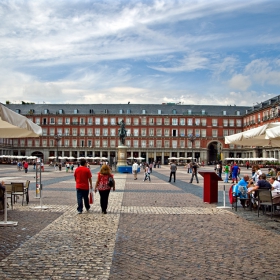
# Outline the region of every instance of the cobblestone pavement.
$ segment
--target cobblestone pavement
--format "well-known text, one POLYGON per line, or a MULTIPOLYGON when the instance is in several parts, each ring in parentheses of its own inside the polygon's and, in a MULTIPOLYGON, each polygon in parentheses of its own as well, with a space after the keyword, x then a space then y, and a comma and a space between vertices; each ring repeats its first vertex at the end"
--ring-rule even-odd
MULTIPOLYGON (((117 191, 110 193, 108 215, 100 214, 99 195, 95 195, 91 213, 76 215, 76 201, 75 184, 72 174, 46 167, 46 171, 42 173, 43 193, 42 204, 48 208, 46 210, 33 208, 41 204, 35 197, 35 173, 32 169, 27 174, 17 171, 15 166, 0 166, 0 179, 6 182, 31 180, 29 205, 15 204, 14 210, 8 210, 8 220, 18 221, 18 227, 1 227, 0 260, 0 279, 163 279, 279 279, 280 269, 278 264, 279 252, 280 219, 278 214, 272 218, 261 214, 258 219, 256 211, 243 210, 240 206, 237 210, 216 208, 217 204, 206 204, 202 202, 203 190, 203 178, 199 176, 199 184, 189 184, 190 176, 184 168, 178 167, 176 182, 168 183, 169 173, 168 165, 152 171, 151 182, 143 181, 143 170, 138 176, 138 180, 133 180, 132 174, 115 174, 117 191)), ((219 206, 223 205, 223 189, 229 190, 230 184, 219 183, 219 206)), ((93 182, 99 167, 92 166, 93 182)), ((204 168, 212 171, 213 166, 204 168)), ((0 220, 4 216, 0 211, 0 220)), ((242 169, 243 174, 248 171, 242 169)), ((228 199, 226 194, 226 206, 228 199)))

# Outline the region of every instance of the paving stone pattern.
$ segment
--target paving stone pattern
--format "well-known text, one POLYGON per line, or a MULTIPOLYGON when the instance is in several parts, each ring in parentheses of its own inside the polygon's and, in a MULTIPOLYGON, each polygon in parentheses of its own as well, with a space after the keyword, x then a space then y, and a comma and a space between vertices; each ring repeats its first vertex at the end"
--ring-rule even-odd
MULTIPOLYGON (((115 174, 117 190, 110 193, 108 215, 102 215, 99 203, 99 193, 95 194, 91 212, 78 215, 76 209, 76 195, 73 174, 47 167, 42 174, 43 192, 42 205, 48 209, 33 208, 40 205, 39 199, 35 198, 35 172, 31 169, 27 174, 17 171, 15 166, 2 166, 0 168, 0 178, 7 182, 31 180, 29 205, 15 204, 14 210, 8 209, 8 220, 18 221, 18 227, 1 227, 0 260, 0 279, 163 279, 279 279, 280 269, 277 262, 279 258, 279 249, 280 219, 278 214, 272 218, 261 214, 258 219, 256 211, 239 208, 237 212, 233 209, 218 209, 216 204, 206 204, 202 202, 203 190, 203 178, 199 176, 199 183, 189 184, 190 176, 184 168, 178 168, 176 182, 168 183, 169 175, 168 165, 152 171, 151 182, 143 181, 143 170, 138 176, 138 180, 133 180, 133 174, 115 174)), ((219 206, 223 205, 223 187, 228 191, 230 184, 219 182, 219 206)), ((94 182, 99 167, 93 165, 92 170, 94 182)), ((205 167, 212 171, 213 167, 205 167)), ((248 171, 242 169, 243 174, 248 171)), ((3 215, 0 211, 0 220, 3 215)))

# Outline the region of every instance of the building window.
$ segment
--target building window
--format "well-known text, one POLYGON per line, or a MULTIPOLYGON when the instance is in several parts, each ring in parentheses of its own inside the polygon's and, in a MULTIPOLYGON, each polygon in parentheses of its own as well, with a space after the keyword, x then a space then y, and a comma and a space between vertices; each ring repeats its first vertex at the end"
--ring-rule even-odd
POLYGON ((170 136, 170 130, 168 129, 164 129, 164 136, 168 136, 166 137, 170 136))
POLYGON ((103 125, 108 125, 108 118, 103 118, 103 125))
POLYGON ((178 119, 176 118, 172 118, 172 125, 178 125, 178 119))
POLYGON ((70 118, 65 118, 65 124, 68 125, 70 124, 70 118))
POLYGON ((156 129, 156 136, 162 136, 162 129, 156 129))
POLYGON ((228 136, 228 130, 223 130, 223 136, 228 136))
POLYGON ((134 125, 138 125, 139 123, 139 119, 137 118, 133 118, 133 123, 134 125))
POLYGON ((142 114, 146 114, 146 110, 144 109, 142 109, 142 114))
POLYGON ((77 129, 75 128, 72 129, 72 134, 73 136, 77 136, 77 129))
POLYGON ((217 130, 216 129, 212 129, 212 137, 217 137, 218 135, 217 130))
POLYGON ((206 137, 206 129, 201 129, 201 137, 206 137))
POLYGON ((187 120, 188 124, 188 126, 192 126, 193 124, 193 119, 192 118, 188 118, 187 120))
POLYGON ((164 125, 169 125, 170 123, 170 119, 169 118, 165 118, 164 121, 164 125))
POLYGON ((161 110, 159 108, 158 110, 158 114, 161 114, 161 110))
POLYGON ((112 118, 110 119, 111 125, 116 125, 116 119, 115 118, 112 118))
POLYGON ((108 136, 108 128, 104 128, 103 131, 103 136, 108 136))
POLYGON ((200 148, 200 140, 195 140, 195 148, 200 148))
POLYGON ((116 141, 114 140, 110 140, 110 145, 113 149, 116 145, 116 141))
POLYGON ((62 125, 62 118, 58 118, 58 125, 62 125))
POLYGON ((95 123, 96 125, 100 125, 100 118, 95 118, 95 123))
MULTIPOLYGON (((19 109, 14 110, 16 111, 16 113, 20 114, 21 110, 19 109)), ((45 114, 46 114, 46 113, 45 112, 45 114)))
POLYGON ((131 129, 127 129, 127 136, 130 136, 131 134, 131 129))
POLYGON ((154 140, 149 140, 149 147, 154 147, 154 140))
POLYGON ((141 118, 141 123, 142 125, 146 125, 147 124, 147 120, 146 117, 142 117, 144 118, 141 118))
POLYGON ((202 115, 205 115, 206 113, 205 109, 204 111, 203 109, 201 112, 202 115))
POLYGON ((138 148, 138 140, 133 140, 133 146, 134 148, 138 148))
MULTIPOLYGON (((131 147, 131 140, 127 140, 126 142, 126 146, 131 147)), ((119 140, 119 144, 120 146, 120 142, 119 140)))
POLYGON ((229 121, 229 126, 232 127, 234 126, 234 121, 235 120, 231 119, 229 121))
POLYGON ((202 126, 206 126, 207 122, 207 120, 205 119, 201 119, 201 122, 202 126))
POLYGON ((157 148, 161 148, 162 146, 162 141, 161 140, 157 140, 156 142, 156 146, 157 148))
POLYGON ((195 129, 195 135, 196 137, 200 137, 200 129, 195 129))
POLYGON ((95 130, 95 136, 100 136, 100 130, 101 129, 97 128, 95 130))
POLYGON ((185 129, 180 129, 179 135, 182 137, 186 136, 185 135, 185 129))
POLYGON ((131 112, 131 110, 129 109, 127 109, 127 114, 130 114, 131 112))
POLYGON ((169 141, 167 140, 164 141, 164 146, 165 148, 169 148, 169 141))
POLYGON ((78 109, 74 109, 74 114, 78 114, 78 109))
POLYGON ((152 125, 154 124, 154 119, 153 118, 149 118, 149 124, 152 125))
POLYGON ((141 129, 141 136, 146 136, 146 129, 141 129))
POLYGON ((236 119, 236 125, 237 127, 241 127, 242 126, 242 122, 239 118, 237 121, 236 119))
POLYGON ((233 135, 234 133, 234 129, 230 129, 229 131, 229 135, 233 135))
POLYGON ((95 147, 99 148, 100 146, 100 141, 101 140, 97 139, 95 141, 95 147))
POLYGON ((111 128, 110 131, 110 135, 112 136, 116 136, 116 129, 115 128, 111 128))
POLYGON ((141 146, 142 148, 146 148, 146 140, 142 140, 141 142, 141 146))
POLYGON ((80 118, 80 124, 84 125, 85 123, 84 118, 80 118))
POLYGON ((227 119, 223 119, 223 126, 226 127, 228 126, 228 120, 227 119))
POLYGON ((122 110, 121 108, 119 111, 119 114, 123 114, 124 112, 123 108, 122 110))
POLYGON ((135 136, 139 136, 139 130, 137 129, 133 129, 133 135, 135 136))
POLYGON ((222 111, 222 113, 224 116, 228 114, 227 113, 226 111, 222 111))
POLYGON ((88 136, 92 136, 93 131, 92 128, 88 128, 87 130, 87 134, 88 136))
POLYGON ((154 136, 154 129, 149 129, 149 136, 154 136))
POLYGON ((45 128, 42 129, 42 134, 43 136, 47 136, 47 129, 45 128))
POLYGON ((93 121, 92 118, 88 118, 88 125, 92 125, 93 121))
POLYGON ((185 125, 185 119, 184 118, 180 118, 180 125, 185 125))
POLYGON ((172 140, 172 148, 177 148, 177 140, 172 140))
POLYGON ((85 130, 86 129, 82 128, 80 130, 80 136, 85 136, 85 130))
POLYGON ((236 115, 239 116, 240 116, 240 111, 236 111, 236 115))
MULTIPOLYGON (((49 110, 48 109, 44 109, 44 114, 48 114, 49 112, 49 110)), ((20 113, 20 112, 19 111, 19 113, 20 113)))
POLYGON ((172 109, 172 114, 177 114, 177 113, 176 109, 172 109))
POLYGON ((50 118, 50 124, 55 124, 55 119, 54 118, 50 118))
POLYGON ((185 148, 185 141, 184 140, 180 140, 180 148, 185 148))
POLYGON ((54 128, 51 128, 50 131, 50 136, 54 136, 55 132, 54 128))
POLYGON ((36 118, 35 123, 38 125, 40 125, 40 118, 36 118))
POLYGON ((156 121, 157 126, 158 125, 162 125, 162 118, 157 118, 156 121))
POLYGON ((102 143, 104 148, 107 148, 108 146, 108 141, 104 139, 103 139, 102 143))
POLYGON ((126 118, 126 123, 127 125, 131 125, 131 118, 126 118))
POLYGON ((201 119, 197 118, 195 120, 195 125, 198 126, 200 125, 200 120, 201 119))
POLYGON ((92 146, 92 141, 90 140, 88 140, 87 146, 91 148, 92 146))
POLYGON ((212 126, 217 126, 218 124, 218 120, 216 119, 212 119, 212 126))

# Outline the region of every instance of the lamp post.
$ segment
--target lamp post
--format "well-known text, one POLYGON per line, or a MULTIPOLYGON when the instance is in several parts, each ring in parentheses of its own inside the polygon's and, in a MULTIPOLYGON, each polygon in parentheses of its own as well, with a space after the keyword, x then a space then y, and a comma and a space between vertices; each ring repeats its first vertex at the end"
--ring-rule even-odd
POLYGON ((62 137, 60 134, 56 134, 55 136, 54 134, 54 138, 56 141, 56 145, 57 149, 56 154, 56 162, 58 162, 58 144, 62 137))
POLYGON ((193 144, 197 137, 195 135, 191 134, 190 133, 187 137, 188 140, 191 141, 192 147, 192 162, 194 160, 193 151, 193 144))

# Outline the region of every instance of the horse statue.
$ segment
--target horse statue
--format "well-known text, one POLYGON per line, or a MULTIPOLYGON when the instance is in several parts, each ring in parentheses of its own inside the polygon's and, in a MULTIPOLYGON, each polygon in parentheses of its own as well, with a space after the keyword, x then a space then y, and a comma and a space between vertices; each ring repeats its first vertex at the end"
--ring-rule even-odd
POLYGON ((120 138, 120 143, 123 145, 125 145, 125 137, 127 136, 127 132, 125 128, 125 124, 123 120, 122 120, 119 125, 120 125, 120 128, 118 130, 118 135, 120 138))

